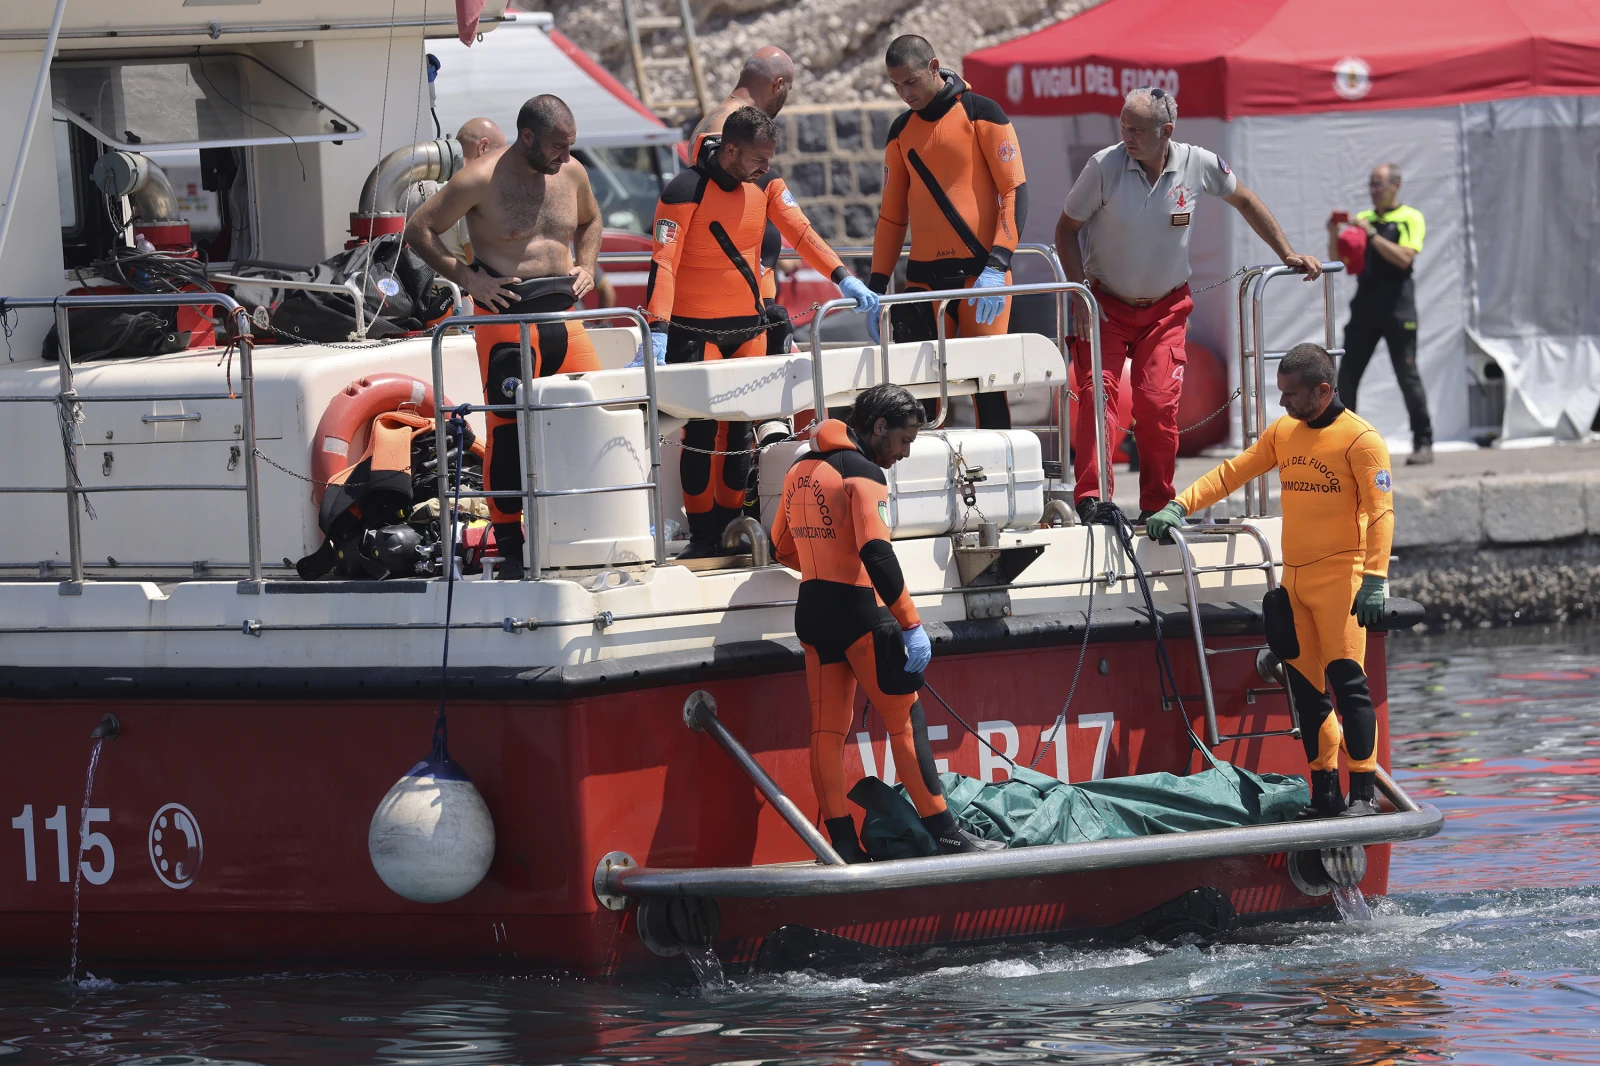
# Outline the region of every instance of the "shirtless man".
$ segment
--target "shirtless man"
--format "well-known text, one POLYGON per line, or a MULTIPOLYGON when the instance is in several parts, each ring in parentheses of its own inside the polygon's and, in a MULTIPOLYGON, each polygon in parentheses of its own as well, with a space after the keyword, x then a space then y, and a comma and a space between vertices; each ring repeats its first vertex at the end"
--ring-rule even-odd
POLYGON ((703 118, 695 128, 691 137, 693 162, 697 160, 701 140, 708 135, 721 133, 726 119, 740 107, 755 106, 774 119, 785 104, 793 83, 795 70, 792 59, 781 49, 775 46, 766 46, 759 49, 746 60, 735 88, 727 98, 703 118))
MULTIPOLYGON (((473 159, 409 219, 405 239, 437 273, 455 282, 472 297, 477 314, 530 314, 566 311, 591 290, 602 236, 601 214, 585 170, 569 153, 577 135, 575 119, 563 100, 544 94, 528 101, 518 113, 516 142, 473 159), (465 217, 476 262, 470 265, 448 251, 439 237, 465 217)), ((513 404, 521 373, 519 331, 515 325, 481 325, 474 329, 487 404, 513 404)), ((534 376, 599 370, 594 347, 580 322, 538 324, 530 331, 534 376)), ((486 412, 485 491, 517 491, 521 485, 521 452, 514 413, 486 412)), ((524 577, 524 537, 520 498, 509 496, 488 499, 504 579, 524 577)))
MULTIPOLYGON (((706 137, 720 137, 728 116, 743 107, 754 106, 774 119, 783 108, 793 84, 795 71, 792 59, 780 47, 768 45, 759 49, 746 60, 735 88, 727 98, 703 118, 691 135, 691 165, 699 162, 702 147, 706 137)), ((759 287, 764 306, 781 312, 787 322, 787 312, 776 304, 777 290, 776 266, 782 249, 782 239, 775 225, 767 224, 761 248, 759 287)), ((782 354, 790 349, 792 326, 769 329, 767 336, 767 354, 782 354)))

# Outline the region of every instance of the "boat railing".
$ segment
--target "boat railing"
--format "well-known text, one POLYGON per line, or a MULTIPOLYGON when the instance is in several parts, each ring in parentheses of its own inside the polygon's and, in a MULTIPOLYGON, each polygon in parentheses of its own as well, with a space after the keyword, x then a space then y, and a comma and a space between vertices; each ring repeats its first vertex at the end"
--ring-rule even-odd
POLYGON ((451 543, 448 523, 454 521, 451 498, 476 499, 522 497, 527 533, 524 539, 524 580, 542 579, 542 562, 539 549, 540 501, 554 497, 566 498, 617 492, 643 491, 649 493, 655 566, 666 565, 664 518, 660 474, 660 441, 655 360, 644 358, 645 395, 552 403, 532 403, 534 372, 530 332, 536 325, 628 317, 645 337, 650 329, 642 311, 621 307, 546 313, 453 315, 437 323, 432 330, 431 357, 434 396, 445 396, 443 342, 446 331, 457 326, 517 325, 520 350, 519 386, 515 403, 463 405, 456 410, 519 415, 523 486, 519 489, 470 491, 452 489, 446 427, 451 411, 441 403, 435 406, 435 443, 441 543, 451 543), (540 489, 533 440, 533 416, 542 412, 641 404, 645 412, 650 474, 648 482, 552 490, 540 489))
MULTIPOLYGON (((0 486, 0 494, 64 494, 66 499, 70 579, 57 585, 61 595, 80 595, 85 581, 80 519, 85 496, 100 492, 241 492, 245 495, 248 579, 239 583, 240 593, 259 593, 262 579, 253 366, 253 341, 248 313, 227 294, 195 292, 165 294, 70 295, 7 298, 0 303, 6 311, 39 308, 53 308, 58 338, 59 390, 53 395, 6 397, 3 403, 36 402, 56 405, 65 465, 64 486, 0 486), (220 307, 233 322, 233 341, 239 352, 240 384, 237 392, 103 395, 79 393, 75 387, 70 331, 70 311, 75 308, 180 307, 220 307), (83 403, 148 403, 152 401, 188 402, 207 400, 237 400, 241 406, 243 484, 148 484, 85 486, 77 474, 77 424, 83 403)), ((156 414, 150 420, 167 418, 156 414)))
MULTIPOLYGON (((1277 568, 1269 538, 1253 523, 1246 521, 1236 525, 1221 524, 1192 527, 1185 530, 1173 530, 1171 535, 1179 550, 1188 611, 1190 617, 1206 721, 1207 743, 1213 747, 1223 742, 1285 735, 1300 736, 1298 726, 1283 730, 1223 735, 1220 731, 1208 659, 1213 655, 1263 651, 1267 645, 1253 645, 1215 649, 1206 647, 1200 613, 1200 592, 1198 578, 1200 574, 1253 570, 1263 572, 1268 592, 1277 587, 1277 568), (1260 549, 1260 561, 1253 563, 1229 563, 1212 566, 1197 566, 1188 538, 1196 536, 1220 536, 1251 537, 1260 549)), ((1290 689, 1285 683, 1280 691, 1290 703, 1291 720, 1296 721, 1290 689)), ((1254 694, 1277 694, 1278 690, 1259 690, 1254 694)))
MULTIPOLYGON (((643 311, 638 309, 602 308, 590 310, 514 315, 454 315, 435 324, 432 336, 432 366, 434 395, 444 395, 443 337, 451 327, 474 325, 516 325, 519 331, 521 390, 517 403, 466 405, 466 410, 520 415, 526 426, 531 426, 533 415, 544 411, 641 405, 645 408, 651 467, 649 482, 553 490, 539 489, 531 431, 520 433, 524 484, 520 489, 459 491, 460 499, 522 497, 528 532, 524 539, 524 580, 542 580, 543 569, 538 546, 539 501, 552 497, 570 497, 622 491, 649 491, 652 495, 651 513, 656 566, 665 565, 664 511, 660 480, 660 445, 655 362, 648 357, 642 360, 645 377, 645 395, 547 404, 530 402, 534 378, 530 332, 540 324, 628 318, 644 337, 650 330, 643 311)), ((1094 372, 1096 409, 1103 412, 1105 401, 1100 371, 1098 304, 1091 290, 1081 283, 1058 281, 985 289, 984 295, 1055 295, 1064 304, 1071 298, 1081 299, 1096 328, 1091 330, 1091 356, 1094 372)), ((941 290, 901 293, 882 297, 884 307, 918 303, 934 303, 937 327, 936 354, 942 411, 932 427, 937 429, 948 409, 949 379, 943 307, 951 300, 969 298, 970 292, 941 290)), ((441 541, 448 543, 452 490, 445 430, 448 411, 441 406, 436 412, 436 444, 441 541)), ((812 329, 811 362, 814 408, 819 418, 825 416, 826 399, 820 329, 812 329)), ((855 306, 852 300, 841 298, 822 305, 815 316, 818 323, 829 314, 855 306)), ((1104 418, 1097 419, 1097 455, 1106 457, 1104 418)), ((889 381, 888 342, 881 344, 881 380, 889 381)), ((1100 462, 1101 487, 1104 493, 1108 467, 1100 462)), ((1063 373, 1057 392, 1068 387, 1070 375, 1063 373)))
POLYGON ((365 302, 361 287, 354 279, 340 283, 320 282, 305 280, 242 276, 225 273, 212 273, 207 275, 208 280, 231 285, 243 285, 315 292, 344 294, 351 297, 354 309, 355 331, 350 335, 352 339, 364 339, 366 335, 365 302))
MULTIPOLYGON (((1072 299, 1081 300, 1091 322, 1090 345, 1094 408, 1099 415, 1095 421, 1095 450, 1098 462, 1098 487, 1101 499, 1109 499, 1109 467, 1105 460, 1109 452, 1104 415, 1106 401, 1101 371, 1101 350, 1098 301, 1088 285, 1059 279, 1051 282, 993 287, 982 290, 982 296, 1055 295, 1062 306, 1072 299)), ((973 290, 932 290, 890 294, 880 298, 880 376, 888 381, 890 336, 887 327, 891 307, 917 303, 935 304, 935 356, 939 373, 940 411, 928 429, 939 429, 948 413, 949 385, 945 305, 953 301, 973 298, 973 290)), ((845 297, 823 303, 815 316, 811 333, 813 396, 827 396, 823 379, 821 323, 830 314, 855 307, 853 301, 845 297)), ((1064 370, 1061 382, 1052 389, 1057 394, 1058 432, 1060 440, 1068 440, 1067 403, 1061 394, 1071 386, 1070 356, 1063 350, 1064 370)), ((1067 480, 1066 460, 1063 454, 1061 478, 1067 480)))
MULTIPOLYGON (((1237 297, 1240 355, 1241 433, 1244 447, 1249 447, 1264 432, 1266 425, 1266 363, 1281 360, 1287 351, 1264 350, 1266 318, 1266 290, 1268 283, 1279 277, 1298 276, 1304 273, 1281 263, 1248 267, 1242 275, 1237 297)), ((1321 263, 1325 347, 1337 362, 1345 353, 1335 345, 1333 275, 1344 271, 1344 264, 1336 261, 1321 263)), ((1268 513, 1267 474, 1245 484, 1245 509, 1247 517, 1266 517, 1268 513)))
MULTIPOLYGON (((1064 389, 1051 389, 1050 424, 1015 425, 1011 428, 1027 430, 1060 440, 1069 440, 1068 409, 1064 389)), ((1064 283, 1068 280, 1063 266, 1053 245, 1034 243, 1023 243, 1016 246, 1014 256, 1044 258, 1055 281, 1064 283)), ((1071 376, 1067 333, 1069 297, 1065 291, 1057 294, 1057 312, 1054 341, 1068 367, 1068 381, 1071 376)), ((634 264, 648 263, 653 253, 646 251, 631 252, 604 252, 599 255, 599 263, 634 264)), ((865 245, 834 246, 834 250, 841 258, 863 258, 873 254, 873 247, 865 245)), ((808 339, 814 343, 818 334, 821 315, 817 314, 808 325, 808 339)), ((1057 456, 1064 465, 1068 459, 1068 449, 1058 447, 1057 456)), ((910 245, 901 247, 900 260, 909 256, 910 245)), ((886 317, 880 321, 880 336, 886 337, 888 332, 883 329, 886 317)), ((786 256, 798 254, 785 246, 782 254, 786 256)), ((965 297, 972 298, 973 293, 968 292, 965 297)))

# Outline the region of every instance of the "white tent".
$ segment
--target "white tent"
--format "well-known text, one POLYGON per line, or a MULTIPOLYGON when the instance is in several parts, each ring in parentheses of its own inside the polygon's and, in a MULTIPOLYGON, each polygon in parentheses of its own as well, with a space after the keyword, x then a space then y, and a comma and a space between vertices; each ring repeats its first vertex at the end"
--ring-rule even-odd
POLYGON ((468 47, 455 38, 428 41, 428 51, 439 59, 440 68, 434 83, 435 108, 444 133, 451 134, 470 118, 481 116, 494 120, 511 137, 518 111, 529 98, 546 93, 561 97, 579 119, 577 146, 602 148, 676 143, 682 136, 678 129, 666 126, 645 111, 598 66, 554 36, 550 14, 518 12, 515 22, 502 24, 468 47))
MULTIPOLYGON (((1446 441, 1488 432, 1507 439, 1551 436, 1573 440, 1588 433, 1600 406, 1600 108, 1600 37, 1600 1, 1534 6, 1582 16, 1578 43, 1554 35, 1522 6, 1511 20, 1485 17, 1478 7, 1499 14, 1499 0, 1401 6, 1379 21, 1405 46, 1387 50, 1357 11, 1332 16, 1314 0, 1260 0, 1224 5, 1195 19, 1164 21, 1164 10, 1197 12, 1172 0, 1110 0, 1085 14, 1029 37, 967 56, 965 71, 974 88, 1003 102, 1016 124, 1027 169, 1032 208, 1024 239, 1049 242, 1064 195, 1089 155, 1119 140, 1115 117, 1126 89, 1166 85, 1180 105, 1176 138, 1217 151, 1272 210, 1297 250, 1325 254, 1328 212, 1370 207, 1365 184, 1374 164, 1393 161, 1405 175, 1401 200, 1423 211, 1427 224, 1426 247, 1417 260, 1418 356, 1437 438, 1446 441), (1440 31, 1420 36, 1394 24, 1396 13, 1440 31)), ((1192 286, 1197 290, 1248 264, 1273 262, 1270 251, 1227 204, 1201 202, 1191 240, 1192 286)), ((1269 286, 1267 344, 1272 350, 1323 337, 1321 288, 1282 278, 1269 286)), ((1410 449, 1409 421, 1382 344, 1360 385, 1360 412, 1380 427, 1397 452, 1410 449)), ((1237 376, 1237 282, 1197 295, 1193 337, 1227 357, 1237 376)), ((1336 339, 1340 343, 1355 279, 1336 278, 1336 339)))

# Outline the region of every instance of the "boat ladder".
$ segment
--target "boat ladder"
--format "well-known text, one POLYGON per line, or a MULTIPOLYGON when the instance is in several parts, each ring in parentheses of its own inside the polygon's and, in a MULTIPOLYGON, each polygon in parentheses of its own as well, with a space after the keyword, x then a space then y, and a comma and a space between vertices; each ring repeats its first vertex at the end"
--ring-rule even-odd
POLYGON ((1258 570, 1264 574, 1269 591, 1277 586, 1277 574, 1270 541, 1258 527, 1248 521, 1239 524, 1190 527, 1187 531, 1174 530, 1171 537, 1178 547, 1182 565, 1186 603, 1190 619, 1206 718, 1207 742, 1212 746, 1229 741, 1280 736, 1300 737, 1298 725, 1286 730, 1272 730, 1224 735, 1220 733, 1209 666, 1210 656, 1251 652, 1258 654, 1258 669, 1264 680, 1275 677, 1279 686, 1265 689, 1246 688, 1246 703, 1254 703, 1257 696, 1282 694, 1290 700, 1291 716, 1294 712, 1284 666, 1261 654, 1269 650, 1266 644, 1224 648, 1206 648, 1201 617, 1198 579, 1200 574, 1258 570), (1250 536, 1260 548, 1261 561, 1250 563, 1226 563, 1213 566, 1201 566, 1196 563, 1191 546, 1193 542, 1250 536), (1265 668, 1268 661, 1274 664, 1270 669, 1265 668))

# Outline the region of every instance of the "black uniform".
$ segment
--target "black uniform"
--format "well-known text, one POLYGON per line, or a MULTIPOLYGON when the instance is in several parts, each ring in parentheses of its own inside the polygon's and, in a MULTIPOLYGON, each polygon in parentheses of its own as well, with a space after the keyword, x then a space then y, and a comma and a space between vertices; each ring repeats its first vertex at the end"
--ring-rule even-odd
MULTIPOLYGON (((1369 246, 1344 337, 1345 352, 1338 373, 1338 393, 1345 406, 1356 411, 1358 385, 1380 339, 1386 343, 1395 374, 1406 404, 1413 435, 1413 446, 1419 449, 1432 444, 1433 433, 1424 388, 1416 362, 1418 322, 1414 286, 1414 267, 1400 268, 1384 258, 1369 246)), ((1423 215, 1411 206, 1399 205, 1382 214, 1363 210, 1356 218, 1372 222, 1378 235, 1421 254, 1425 229, 1423 215)))

